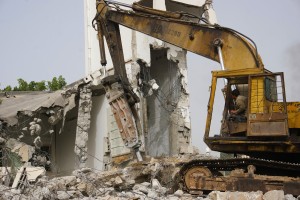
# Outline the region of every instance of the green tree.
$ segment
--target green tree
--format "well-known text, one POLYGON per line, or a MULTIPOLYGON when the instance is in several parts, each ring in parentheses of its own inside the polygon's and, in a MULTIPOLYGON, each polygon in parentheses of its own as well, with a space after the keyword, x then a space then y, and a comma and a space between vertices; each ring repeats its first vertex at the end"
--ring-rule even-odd
MULTIPOLYGON (((58 78, 53 76, 52 81, 47 81, 43 80, 39 82, 31 81, 28 83, 24 80, 20 78, 18 80, 17 78, 18 84, 18 86, 13 87, 13 91, 44 91, 48 89, 51 91, 55 91, 61 89, 65 86, 67 85, 65 78, 64 78, 60 75, 58 78)), ((12 91, 12 87, 10 86, 8 86, 4 88, 3 91, 12 91)))
POLYGON ((61 89, 68 84, 66 82, 65 79, 66 78, 61 77, 63 76, 61 74, 58 78, 58 86, 59 88, 57 89, 61 89))
POLYGON ((6 86, 3 90, 4 91, 12 91, 12 87, 9 85, 10 86, 6 86))
POLYGON ((18 88, 19 91, 28 91, 28 83, 24 80, 20 78, 18 79, 17 80, 19 85, 18 88))
POLYGON ((54 91, 58 90, 58 81, 56 77, 53 77, 52 81, 48 81, 48 87, 50 91, 54 91))
POLYGON ((37 89, 36 90, 37 83, 35 81, 31 81, 28 85, 28 90, 31 91, 36 91, 37 89))
POLYGON ((39 91, 43 91, 47 89, 46 83, 43 79, 43 81, 37 82, 36 85, 36 90, 39 91))
POLYGON ((55 91, 63 88, 67 84, 64 78, 60 75, 57 79, 57 77, 53 77, 52 81, 48 81, 47 84, 48 82, 48 87, 50 91, 55 91))

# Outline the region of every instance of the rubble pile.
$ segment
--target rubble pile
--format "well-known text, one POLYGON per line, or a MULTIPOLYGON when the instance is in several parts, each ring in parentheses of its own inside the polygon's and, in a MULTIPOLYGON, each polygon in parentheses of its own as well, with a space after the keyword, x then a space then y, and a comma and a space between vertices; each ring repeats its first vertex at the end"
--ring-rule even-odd
POLYGON ((283 191, 271 191, 264 194, 260 191, 250 192, 224 192, 214 191, 205 196, 193 196, 181 190, 178 184, 180 177, 178 177, 179 165, 188 160, 187 158, 180 158, 170 158, 152 159, 146 162, 132 163, 123 168, 114 168, 107 171, 98 171, 88 168, 83 168, 73 171, 72 175, 60 177, 51 178, 47 176, 43 176, 37 180, 34 184, 29 184, 23 189, 10 188, 0 184, 0 199, 11 199, 15 200, 24 199, 85 199, 111 200, 136 199, 151 200, 155 199, 176 200, 182 199, 185 200, 195 199, 212 200, 233 200, 237 199, 254 200, 272 200, 281 199, 292 200, 296 198, 291 195, 284 195, 283 191))

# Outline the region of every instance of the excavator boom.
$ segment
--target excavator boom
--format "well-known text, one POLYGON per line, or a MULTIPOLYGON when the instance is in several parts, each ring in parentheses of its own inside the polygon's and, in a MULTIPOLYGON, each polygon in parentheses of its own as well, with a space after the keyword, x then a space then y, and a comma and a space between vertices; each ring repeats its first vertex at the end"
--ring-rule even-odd
POLYGON ((129 28, 169 43, 212 60, 220 62, 217 46, 221 46, 225 69, 262 68, 263 64, 255 46, 248 41, 251 41, 241 34, 234 30, 216 25, 208 24, 201 24, 190 21, 183 20, 184 15, 163 11, 148 8, 135 4, 132 7, 132 11, 117 9, 119 10, 115 10, 109 6, 109 1, 103 1, 103 0, 97 3, 97 20, 102 21, 106 26, 110 23, 114 23, 118 25, 122 25, 129 28))

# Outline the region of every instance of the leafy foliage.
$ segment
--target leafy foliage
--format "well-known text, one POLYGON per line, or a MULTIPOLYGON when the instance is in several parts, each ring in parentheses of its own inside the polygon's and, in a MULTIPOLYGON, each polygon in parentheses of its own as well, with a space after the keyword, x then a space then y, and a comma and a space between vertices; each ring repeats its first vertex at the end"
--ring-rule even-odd
POLYGON ((10 85, 6 87, 2 90, 7 91, 12 91, 12 87, 10 85))
POLYGON ((47 89, 46 81, 39 81, 41 82, 37 82, 35 86, 35 89, 38 91, 43 91, 47 89))
MULTIPOLYGON (((39 82, 31 81, 29 83, 22 79, 21 78, 17 79, 18 83, 18 86, 13 87, 13 91, 47 91, 45 90, 55 91, 61 89, 65 86, 67 85, 65 78, 64 78, 60 75, 58 78, 53 76, 52 81, 45 81, 43 80, 39 82)), ((10 85, 6 87, 1 91, 12 91, 12 87, 10 85)))
POLYGON ((18 90, 19 91, 28 91, 29 90, 28 85, 28 83, 24 80, 20 78, 18 79, 17 80, 19 85, 18 90))
POLYGON ((48 81, 48 87, 50 90, 51 91, 59 90, 60 89, 64 87, 65 85, 66 87, 66 82, 64 78, 60 75, 58 78, 54 77, 53 77, 52 81, 48 81))
POLYGON ((28 85, 28 90, 31 91, 43 91, 47 89, 46 82, 47 81, 43 81, 37 82, 31 81, 28 85))

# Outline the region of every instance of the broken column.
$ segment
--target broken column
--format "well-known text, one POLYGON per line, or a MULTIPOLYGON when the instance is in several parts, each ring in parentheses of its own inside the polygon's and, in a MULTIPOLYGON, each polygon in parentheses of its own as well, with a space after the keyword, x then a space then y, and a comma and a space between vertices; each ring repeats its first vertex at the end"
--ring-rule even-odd
POLYGON ((85 166, 86 165, 87 157, 87 149, 88 133, 90 126, 91 111, 92 103, 92 99, 91 101, 92 96, 92 92, 88 84, 80 88, 80 95, 78 113, 76 132, 75 146, 74 150, 77 156, 79 163, 79 167, 81 168, 85 166))

